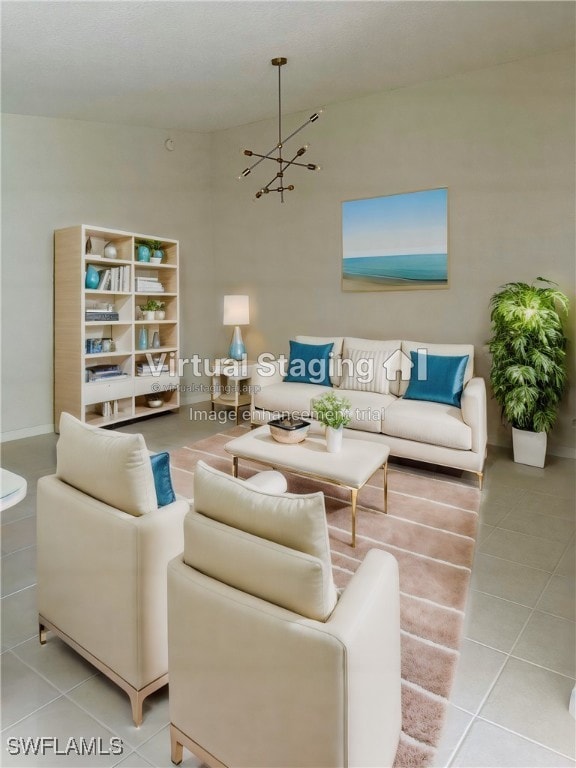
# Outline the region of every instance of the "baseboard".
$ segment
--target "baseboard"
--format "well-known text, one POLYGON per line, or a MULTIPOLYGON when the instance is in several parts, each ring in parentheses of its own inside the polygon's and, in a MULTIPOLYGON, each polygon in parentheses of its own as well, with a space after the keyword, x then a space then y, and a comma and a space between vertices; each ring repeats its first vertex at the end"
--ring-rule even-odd
MULTIPOLYGON (((547 454, 561 458, 565 458, 573 460, 576 460, 576 448, 568 446, 558 445, 554 445, 549 442, 547 448, 547 454)), ((512 445, 511 441, 500 441, 490 440, 489 446, 508 449, 510 450, 510 454, 512 457, 512 445)))
POLYGON ((4 432, 0 433, 0 443, 9 442, 15 440, 17 440, 53 433, 55 432, 54 424, 48 424, 44 425, 41 425, 34 427, 4 432))

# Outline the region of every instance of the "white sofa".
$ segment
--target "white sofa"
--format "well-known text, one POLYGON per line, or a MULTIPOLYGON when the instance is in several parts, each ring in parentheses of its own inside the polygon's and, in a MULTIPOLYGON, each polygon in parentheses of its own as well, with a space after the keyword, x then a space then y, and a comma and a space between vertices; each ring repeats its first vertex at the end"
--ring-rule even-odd
POLYGON ((345 397, 351 401, 352 420, 345 433, 352 429, 355 438, 362 434, 366 439, 385 440, 393 456, 454 468, 475 473, 481 488, 487 441, 486 410, 486 391, 484 379, 474 376, 474 346, 469 344, 438 344, 401 340, 378 340, 349 337, 328 337, 296 336, 294 341, 311 345, 332 344, 333 366, 330 377, 332 387, 316 384, 284 381, 282 373, 282 357, 273 362, 258 363, 253 367, 251 379, 251 422, 253 426, 261 425, 285 412, 311 415, 313 399, 330 390, 345 397), (403 398, 409 385, 411 366, 410 353, 424 350, 431 356, 467 356, 460 407, 437 402, 403 398), (365 391, 348 375, 350 362, 359 350, 374 355, 374 369, 378 368, 384 358, 386 362, 386 386, 368 385, 381 391, 365 391))

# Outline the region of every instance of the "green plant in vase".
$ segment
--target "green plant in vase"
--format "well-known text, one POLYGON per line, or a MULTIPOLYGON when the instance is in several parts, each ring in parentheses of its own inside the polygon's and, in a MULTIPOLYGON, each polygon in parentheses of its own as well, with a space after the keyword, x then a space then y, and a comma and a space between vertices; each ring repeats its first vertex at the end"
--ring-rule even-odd
POLYGON ((343 428, 349 424, 351 420, 351 403, 346 397, 339 396, 332 392, 328 392, 318 398, 314 399, 312 403, 313 416, 326 427, 326 432, 327 448, 328 452, 336 452, 340 450, 342 442, 343 428))
POLYGON ((512 425, 515 461, 544 467, 546 436, 557 420, 559 405, 567 383, 566 360, 567 339, 563 329, 563 320, 567 315, 569 303, 567 297, 550 281, 540 277, 534 282, 542 285, 513 282, 503 285, 491 298, 492 336, 488 345, 492 356, 490 380, 495 398, 501 407, 503 417, 512 425), (539 443, 538 455, 532 459, 522 446, 531 442, 539 443))
POLYGON ((147 242, 147 244, 151 251, 151 257, 155 262, 159 263, 163 260, 164 256, 163 243, 158 240, 151 240, 147 242))
POLYGON ((159 309, 161 305, 155 300, 150 298, 142 305, 140 305, 140 309, 144 315, 144 319, 149 320, 155 319, 155 312, 159 309))

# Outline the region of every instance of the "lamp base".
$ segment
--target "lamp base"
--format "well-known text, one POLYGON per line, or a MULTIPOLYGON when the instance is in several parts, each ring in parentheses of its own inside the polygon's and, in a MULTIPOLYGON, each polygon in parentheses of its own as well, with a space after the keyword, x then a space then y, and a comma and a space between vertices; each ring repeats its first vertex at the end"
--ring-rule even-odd
POLYGON ((236 360, 242 360, 246 354, 246 350, 243 341, 240 327, 236 325, 233 335, 229 350, 229 358, 236 360))

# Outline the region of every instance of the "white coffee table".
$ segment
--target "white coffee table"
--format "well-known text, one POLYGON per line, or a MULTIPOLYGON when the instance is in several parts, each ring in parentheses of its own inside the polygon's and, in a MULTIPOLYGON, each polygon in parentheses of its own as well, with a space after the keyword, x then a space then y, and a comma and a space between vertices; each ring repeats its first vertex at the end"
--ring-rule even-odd
POLYGON ((349 437, 343 438, 341 451, 334 453, 327 453, 325 437, 319 434, 309 434, 303 442, 295 444, 285 444, 277 442, 271 435, 269 427, 265 425, 227 443, 225 449, 233 458, 233 476, 238 477, 238 459, 251 460, 279 470, 283 470, 331 483, 349 489, 351 494, 352 534, 352 546, 355 547, 356 531, 356 512, 358 492, 378 469, 384 469, 383 512, 387 512, 387 465, 389 454, 389 447, 379 442, 349 437))

